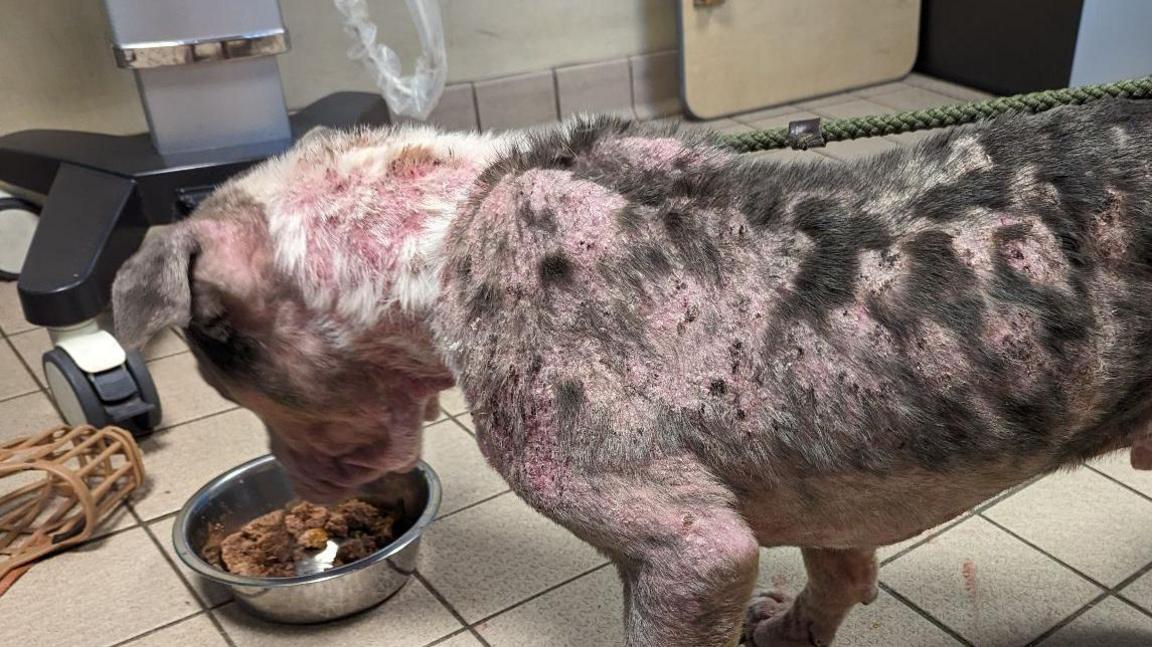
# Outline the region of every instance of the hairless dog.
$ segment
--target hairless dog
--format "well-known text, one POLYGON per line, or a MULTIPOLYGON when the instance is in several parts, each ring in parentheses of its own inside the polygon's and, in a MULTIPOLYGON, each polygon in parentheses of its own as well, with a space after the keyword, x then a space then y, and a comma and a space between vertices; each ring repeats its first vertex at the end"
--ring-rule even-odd
POLYGON ((1152 103, 1104 101, 1033 116, 1014 115, 941 133, 916 146, 849 163, 781 163, 732 154, 710 134, 606 118, 578 118, 554 127, 503 134, 448 134, 415 127, 311 134, 296 147, 223 185, 188 219, 150 238, 120 272, 113 290, 115 326, 124 343, 137 346, 166 326, 181 327, 204 375, 222 394, 259 414, 299 494, 316 501, 332 501, 389 471, 408 470, 420 455, 421 427, 441 390, 459 384, 471 407, 483 455, 527 503, 612 558, 623 582, 629 646, 721 647, 743 640, 757 647, 829 645, 849 609, 877 596, 875 548, 915 536, 1016 483, 1126 448, 1135 467, 1152 469, 1152 103), (779 590, 753 596, 759 547, 801 546, 810 582, 794 599, 779 590))

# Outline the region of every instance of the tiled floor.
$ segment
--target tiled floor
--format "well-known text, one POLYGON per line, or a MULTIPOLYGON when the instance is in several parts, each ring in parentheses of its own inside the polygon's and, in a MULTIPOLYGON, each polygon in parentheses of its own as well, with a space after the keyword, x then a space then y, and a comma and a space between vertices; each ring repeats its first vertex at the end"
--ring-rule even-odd
MULTIPOLYGON (((466 403, 454 392, 441 399, 445 415, 427 428, 426 458, 441 474, 445 490, 442 513, 426 535, 419 576, 386 605, 351 619, 316 627, 274 626, 252 619, 234 604, 227 592, 199 581, 174 558, 169 539, 174 513, 195 489, 222 470, 266 451, 263 431, 253 415, 230 406, 199 381, 186 348, 175 336, 165 336, 150 347, 148 357, 165 404, 164 429, 142 443, 150 476, 146 489, 108 524, 105 536, 35 567, 0 600, 0 635, 5 645, 66 647, 130 644, 136 647, 187 646, 331 645, 477 647, 608 646, 621 644, 620 591, 614 572, 601 556, 521 503, 485 465, 472 439, 466 403)), ((856 610, 841 631, 841 645, 887 647, 1152 646, 1152 473, 1131 471, 1123 457, 1097 462, 1092 469, 1044 478, 917 539, 882 550, 882 593, 874 604, 856 610)), ((2 283, 0 295, 0 439, 30 432, 59 421, 42 388, 38 356, 48 345, 46 334, 22 321, 12 283, 2 283)), ((730 132, 781 125, 800 116, 842 117, 931 106, 980 98, 974 91, 914 75, 904 81, 713 122, 707 126, 730 132)), ((817 152, 773 152, 768 158, 834 161, 914 143, 920 134, 835 145, 817 152)), ((764 550, 760 581, 763 586, 799 588, 805 579, 798 549, 764 550)))

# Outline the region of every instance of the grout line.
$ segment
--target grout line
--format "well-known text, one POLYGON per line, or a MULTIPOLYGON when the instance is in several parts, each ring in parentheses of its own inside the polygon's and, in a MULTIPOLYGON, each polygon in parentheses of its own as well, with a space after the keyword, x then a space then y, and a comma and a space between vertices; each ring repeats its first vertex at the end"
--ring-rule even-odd
POLYGON ((1118 593, 1113 593, 1113 597, 1117 600, 1123 603, 1144 615, 1152 618, 1152 612, 1129 599, 1118 593))
POLYGON ((512 492, 511 489, 506 489, 498 493, 466 505, 456 510, 449 512, 437 517, 435 521, 437 522, 469 509, 476 507, 499 497, 503 496, 512 492))
MULTIPOLYGON (((1152 571, 1152 563, 1149 563, 1122 581, 1112 588, 1112 591, 1118 595, 1123 595, 1122 590, 1125 589, 1140 578, 1152 571)), ((1152 616, 1152 611, 1147 612, 1152 616)))
POLYGON ((890 586, 880 580, 877 584, 879 588, 941 630, 966 647, 975 647, 975 645, 957 632, 898 592, 890 586))
POLYGON ((560 91, 557 72, 556 68, 551 68, 550 70, 552 77, 554 92, 555 116, 554 120, 558 120, 562 119, 560 96, 560 91))
POLYGON ((206 611, 208 617, 222 638, 229 647, 238 647, 232 638, 227 632, 221 622, 212 611, 224 605, 222 603, 206 611))
POLYGON ((1042 554, 1062 566, 1106 592, 1112 592, 1112 587, 1108 586, 1051 554, 1039 546, 1026 539, 1005 526, 986 516, 982 512, 977 514, 979 518, 993 525, 1022 543, 1042 554))
POLYGON ((33 377, 34 381, 36 384, 36 388, 32 390, 2 397, 0 397, 0 404, 39 393, 44 393, 44 387, 40 385, 39 380, 33 377))
POLYGON ((482 132, 479 115, 478 101, 476 95, 475 83, 471 81, 466 82, 469 90, 473 111, 473 132, 482 132))
POLYGON ((36 388, 27 392, 12 396, 6 396, 0 399, 1 402, 29 395, 38 391, 43 391, 44 386, 42 386, 37 374, 18 351, 9 335, 5 334, 0 336, 4 341, 20 366, 24 368, 26 375, 31 378, 36 388))
POLYGON ((880 560, 879 565, 882 567, 887 565, 899 558, 932 541, 964 522, 974 517, 976 513, 971 510, 969 510, 949 522, 945 522, 945 525, 937 531, 923 536, 920 540, 890 556, 880 560))
POLYGON ((1152 502, 1152 497, 1145 493, 1089 465, 1085 465, 1086 468, 1122 487, 1147 500, 1152 502))
POLYGON ((128 645, 140 639, 154 634, 166 629, 190 620, 207 613, 207 610, 202 609, 192 614, 166 623, 135 635, 129 638, 111 645, 111 647, 119 647, 128 645))
POLYGON ((476 621, 472 626, 476 626, 489 621, 496 617, 514 609, 520 607, 586 576, 590 575, 605 568, 612 566, 612 562, 604 561, 606 562, 544 589, 530 596, 496 612, 490 614, 476 621))
MULTIPOLYGON (((159 427, 141 440, 146 440, 158 434, 169 432, 189 424, 202 421, 211 418, 236 411, 243 408, 237 405, 231 404, 228 408, 194 417, 175 423, 165 426, 159 427)), ((161 394, 161 398, 165 397, 161 394)))
POLYGON ((973 508, 973 513, 980 514, 1027 489, 1045 477, 1047 475, 1040 475, 1032 478, 997 495, 973 508))
POLYGON ((1083 606, 1067 616, 1026 644, 1025 647, 1035 647, 1043 642, 1075 620, 1089 611, 1111 595, 1106 590, 1083 606))
MULTIPOLYGON (((468 632, 485 647, 492 647, 467 621, 428 580, 417 569, 413 573, 413 577, 423 585, 450 613, 465 629, 451 634, 453 636, 466 631, 468 632)), ((437 642, 447 639, 452 636, 446 636, 439 638, 437 642)))
POLYGON ((206 601, 184 575, 147 524, 142 524, 145 532, 156 548, 161 554, 166 562, 200 607, 206 611, 212 609, 206 601))
POLYGON ((464 415, 468 413, 467 411, 460 414, 452 415, 448 415, 448 419, 455 423, 459 427, 475 439, 475 433, 464 424, 457 419, 455 415, 464 415))
POLYGON ((463 627, 451 633, 436 639, 429 643, 423 646, 425 647, 434 647, 441 645, 458 636, 463 634, 476 635, 467 627, 463 627))
POLYGON ((626 65, 628 71, 629 83, 630 108, 633 120, 641 121, 639 113, 637 109, 636 96, 635 90, 636 86, 635 76, 633 64, 633 56, 629 55, 624 57, 626 65))

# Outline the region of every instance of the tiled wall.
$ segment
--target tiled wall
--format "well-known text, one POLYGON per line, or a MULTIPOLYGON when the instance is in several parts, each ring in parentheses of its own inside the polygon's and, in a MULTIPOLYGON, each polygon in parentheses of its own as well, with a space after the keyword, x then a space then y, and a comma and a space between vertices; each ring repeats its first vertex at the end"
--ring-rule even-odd
MULTIPOLYGON (((131 74, 116 68, 109 48, 107 23, 99 0, 40 0, 14 3, 0 19, 0 134, 30 128, 63 128, 120 134, 144 131, 147 127, 131 74)), ((590 61, 616 60, 677 47, 675 5, 665 0, 582 0, 578 2, 540 2, 536 0, 440 0, 448 59, 448 80, 455 83, 527 74, 590 61)), ((375 91, 372 75, 346 56, 349 43, 332 0, 279 0, 293 49, 277 58, 289 108, 300 108, 332 92, 344 90, 375 91)), ((368 0, 368 7, 379 28, 379 41, 395 49, 409 67, 420 49, 404 2, 393 0, 368 0)), ((451 98, 446 98, 445 112, 457 112, 451 98)))
POLYGON ((509 129, 545 123, 579 113, 610 113, 649 118, 679 113, 679 55, 675 49, 593 63, 558 67, 547 70, 481 81, 460 83, 449 85, 428 122, 446 129, 509 129))

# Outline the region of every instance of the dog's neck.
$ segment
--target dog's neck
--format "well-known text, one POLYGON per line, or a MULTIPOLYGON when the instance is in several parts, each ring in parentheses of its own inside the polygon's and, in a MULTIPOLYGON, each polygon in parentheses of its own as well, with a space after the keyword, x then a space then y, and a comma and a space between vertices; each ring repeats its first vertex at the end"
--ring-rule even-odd
POLYGON ((488 166, 514 145, 518 135, 437 134, 433 137, 420 140, 420 145, 428 147, 435 155, 450 155, 459 165, 443 172, 442 181, 423 184, 436 187, 434 191, 426 191, 419 198, 419 219, 392 247, 398 251, 389 293, 378 329, 393 338, 401 337, 409 342, 411 355, 442 376, 451 375, 443 360, 445 354, 435 346, 430 323, 441 297, 441 274, 446 261, 445 246, 452 225, 472 194, 477 179, 488 166))

